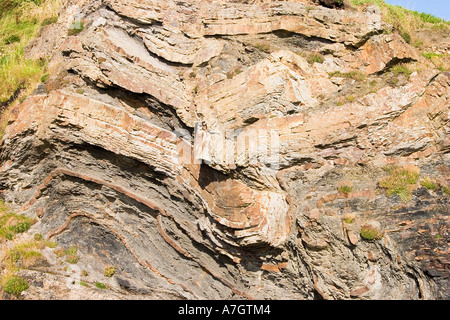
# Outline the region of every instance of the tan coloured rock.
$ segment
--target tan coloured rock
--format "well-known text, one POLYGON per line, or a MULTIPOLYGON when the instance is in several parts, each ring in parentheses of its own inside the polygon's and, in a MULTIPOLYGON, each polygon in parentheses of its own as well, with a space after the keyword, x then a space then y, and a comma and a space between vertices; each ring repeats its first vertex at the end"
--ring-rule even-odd
POLYGON ((359 56, 357 61, 363 61, 364 63, 363 69, 365 73, 370 74, 382 71, 385 68, 389 65, 400 62, 408 62, 412 60, 421 60, 422 58, 418 52, 412 47, 407 45, 400 35, 396 34, 390 34, 386 35, 380 35, 371 37, 358 51, 359 56))
POLYGON ((190 192, 199 193, 208 204, 209 213, 218 223, 234 230, 231 234, 232 238, 239 238, 238 245, 248 245, 258 243, 267 243, 274 246, 283 243, 289 230, 289 221, 286 214, 288 210, 284 195, 279 192, 254 190, 242 183, 231 179, 212 181, 204 187, 202 180, 207 178, 201 174, 200 164, 184 163, 178 152, 187 148, 178 148, 176 135, 154 125, 150 124, 120 108, 87 98, 60 91, 54 91, 46 98, 38 97, 15 109, 13 113, 17 119, 4 135, 6 140, 21 131, 35 127, 39 128, 37 136, 43 139, 49 139, 54 133, 45 124, 58 120, 62 127, 68 127, 77 130, 63 135, 68 142, 73 139, 72 142, 94 144, 117 154, 136 159, 173 178, 178 177, 181 183, 190 185, 195 189, 190 192), (22 116, 29 112, 34 114, 33 118, 22 116))
MULTIPOLYGON (((45 30, 29 49, 30 55, 51 57, 47 87, 13 108, 2 140, 0 156, 1 196, 15 210, 39 220, 32 230, 62 244, 79 246, 80 269, 86 268, 92 279, 103 276, 104 265, 114 265, 117 271, 110 283, 110 297, 117 298, 134 294, 138 297, 180 299, 315 299, 408 299, 447 298, 448 272, 446 243, 448 167, 449 73, 424 68, 391 84, 386 72, 397 63, 420 60, 417 52, 394 33, 384 35, 379 10, 369 6, 364 13, 314 6, 310 1, 233 1, 89 0, 68 2, 63 6, 58 24, 45 30), (388 164, 420 167, 420 175, 439 176, 439 189, 432 192, 418 187, 409 203, 385 194, 377 185, 388 164), (380 221, 388 227, 381 241, 359 241, 360 221, 380 221), (85 29, 75 36, 66 36, 66 26, 80 16, 85 22, 85 29), (328 74, 334 72, 360 71, 366 76, 356 80, 328 74), (349 181, 354 189, 348 193, 337 192, 341 181, 349 181), (357 214, 354 224, 341 221, 348 211, 357 214), (53 34, 65 34, 57 41, 46 41, 53 34), (44 48, 50 42, 57 48, 44 48)), ((59 297, 67 292, 67 288, 52 296, 34 284, 26 297, 59 297)), ((61 283, 57 277, 50 283, 61 283)), ((82 292, 83 299, 91 293, 82 292)))

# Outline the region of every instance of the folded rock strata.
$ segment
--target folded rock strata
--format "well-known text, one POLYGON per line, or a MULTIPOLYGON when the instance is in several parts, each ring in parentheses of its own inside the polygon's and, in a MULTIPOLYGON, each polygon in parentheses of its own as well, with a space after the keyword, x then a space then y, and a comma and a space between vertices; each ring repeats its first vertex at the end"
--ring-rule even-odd
MULTIPOLYGON (((228 1, 123 1, 107 0, 77 2, 65 0, 58 23, 45 27, 40 37, 61 35, 55 49, 44 46, 45 41, 37 39, 26 49, 30 56, 50 56, 47 93, 33 95, 12 109, 9 124, 2 138, 0 171, 2 196, 17 212, 39 219, 32 229, 65 246, 76 245, 80 254, 80 268, 86 269, 91 278, 101 277, 105 266, 114 265, 117 271, 109 281, 109 298, 137 297, 141 298, 222 299, 448 299, 448 197, 442 189, 433 192, 417 185, 408 203, 396 196, 388 197, 377 184, 387 164, 417 166, 422 176, 434 177, 444 186, 449 184, 449 120, 450 74, 433 69, 413 72, 403 85, 391 86, 381 81, 391 67, 401 62, 422 61, 420 55, 397 34, 381 34, 386 27, 377 8, 369 7, 365 13, 307 5, 304 1, 264 1, 251 4, 228 1), (337 104, 338 99, 362 84, 354 80, 329 76, 337 70, 359 72, 383 83, 337 104), (372 220, 382 224, 383 238, 375 242, 361 239, 360 227, 372 220), (86 28, 75 36, 66 36, 67 26, 75 19, 82 19, 86 28), (308 54, 323 54, 323 63, 308 63, 308 54), (351 192, 338 191, 341 183, 352 183, 351 192), (350 214, 352 223, 343 219, 350 214)), ((33 287, 24 298, 40 298, 49 295, 33 287)), ((54 292, 51 298, 63 298, 67 291, 54 292)))

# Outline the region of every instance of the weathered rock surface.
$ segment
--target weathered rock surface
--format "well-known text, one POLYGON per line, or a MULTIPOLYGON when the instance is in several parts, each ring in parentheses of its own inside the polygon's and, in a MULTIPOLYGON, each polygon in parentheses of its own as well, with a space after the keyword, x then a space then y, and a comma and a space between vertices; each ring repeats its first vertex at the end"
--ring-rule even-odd
POLYGON ((449 117, 450 73, 432 69, 417 71, 395 85, 389 85, 389 68, 401 62, 421 61, 420 55, 396 34, 382 34, 385 27, 376 8, 359 13, 308 5, 303 1, 264 1, 248 4, 235 1, 101 0, 80 2, 65 1, 58 23, 49 27, 28 49, 29 55, 50 57, 47 93, 32 95, 13 109, 1 143, 0 170, 2 197, 18 212, 39 219, 30 232, 38 232, 66 247, 76 244, 81 258, 76 267, 89 273, 88 283, 103 277, 104 266, 114 265, 117 273, 107 281, 110 289, 102 292, 80 287, 67 289, 64 272, 52 273, 38 267, 20 271, 38 283, 24 293, 24 298, 102 298, 232 299, 448 299, 448 234, 450 163, 449 117), (410 201, 387 195, 377 184, 389 164, 420 167, 420 177, 434 178, 441 187, 432 192, 417 183, 410 201), (371 220, 382 228, 382 238, 370 241, 360 237, 360 229, 371 220), (85 28, 78 35, 66 36, 67 24, 82 18, 85 28), (358 80, 329 76, 336 71, 362 73, 366 79, 358 80), (324 62, 308 62, 308 54, 321 54, 324 62), (49 47, 45 38, 56 34, 62 36, 49 47), (351 185, 351 191, 341 192, 340 185, 351 185), (369 90, 364 90, 365 83, 377 83, 369 90))

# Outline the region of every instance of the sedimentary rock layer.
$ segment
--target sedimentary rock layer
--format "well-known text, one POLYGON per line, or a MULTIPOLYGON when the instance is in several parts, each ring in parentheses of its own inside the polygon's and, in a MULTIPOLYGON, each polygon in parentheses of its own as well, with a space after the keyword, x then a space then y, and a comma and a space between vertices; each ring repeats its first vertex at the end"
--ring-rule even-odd
MULTIPOLYGON (((44 28, 41 36, 62 35, 54 50, 41 45, 46 42, 38 39, 26 50, 30 55, 50 57, 47 93, 33 95, 12 109, 9 124, 2 138, 0 171, 2 196, 15 210, 39 220, 33 229, 64 246, 76 245, 81 255, 79 266, 100 277, 105 266, 114 265, 117 271, 110 282, 112 298, 127 294, 142 298, 241 299, 423 299, 448 298, 448 196, 444 191, 449 182, 449 122, 450 73, 424 68, 390 86, 389 69, 400 62, 421 62, 421 56, 397 34, 382 34, 385 26, 376 7, 370 7, 364 12, 352 12, 286 1, 265 1, 246 5, 235 1, 103 1, 65 2, 58 23, 44 28), (441 187, 435 191, 413 185, 409 202, 387 194, 378 184, 388 165, 415 168, 422 178, 434 178, 441 187), (382 239, 370 241, 359 234, 366 224, 381 227, 382 239), (67 26, 81 18, 86 28, 76 35, 66 36, 67 26), (356 80, 341 75, 352 72, 363 79, 356 80), (322 61, 311 61, 311 55, 320 55, 322 61)), ((43 297, 38 288, 28 298, 43 297)))

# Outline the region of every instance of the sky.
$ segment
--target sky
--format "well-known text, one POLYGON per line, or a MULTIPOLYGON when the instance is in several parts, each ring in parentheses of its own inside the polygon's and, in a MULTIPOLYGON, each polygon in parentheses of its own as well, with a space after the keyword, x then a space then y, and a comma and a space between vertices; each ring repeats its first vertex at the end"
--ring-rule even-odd
POLYGON ((388 4, 399 5, 408 9, 431 14, 437 17, 443 18, 450 21, 450 0, 385 0, 388 4))

